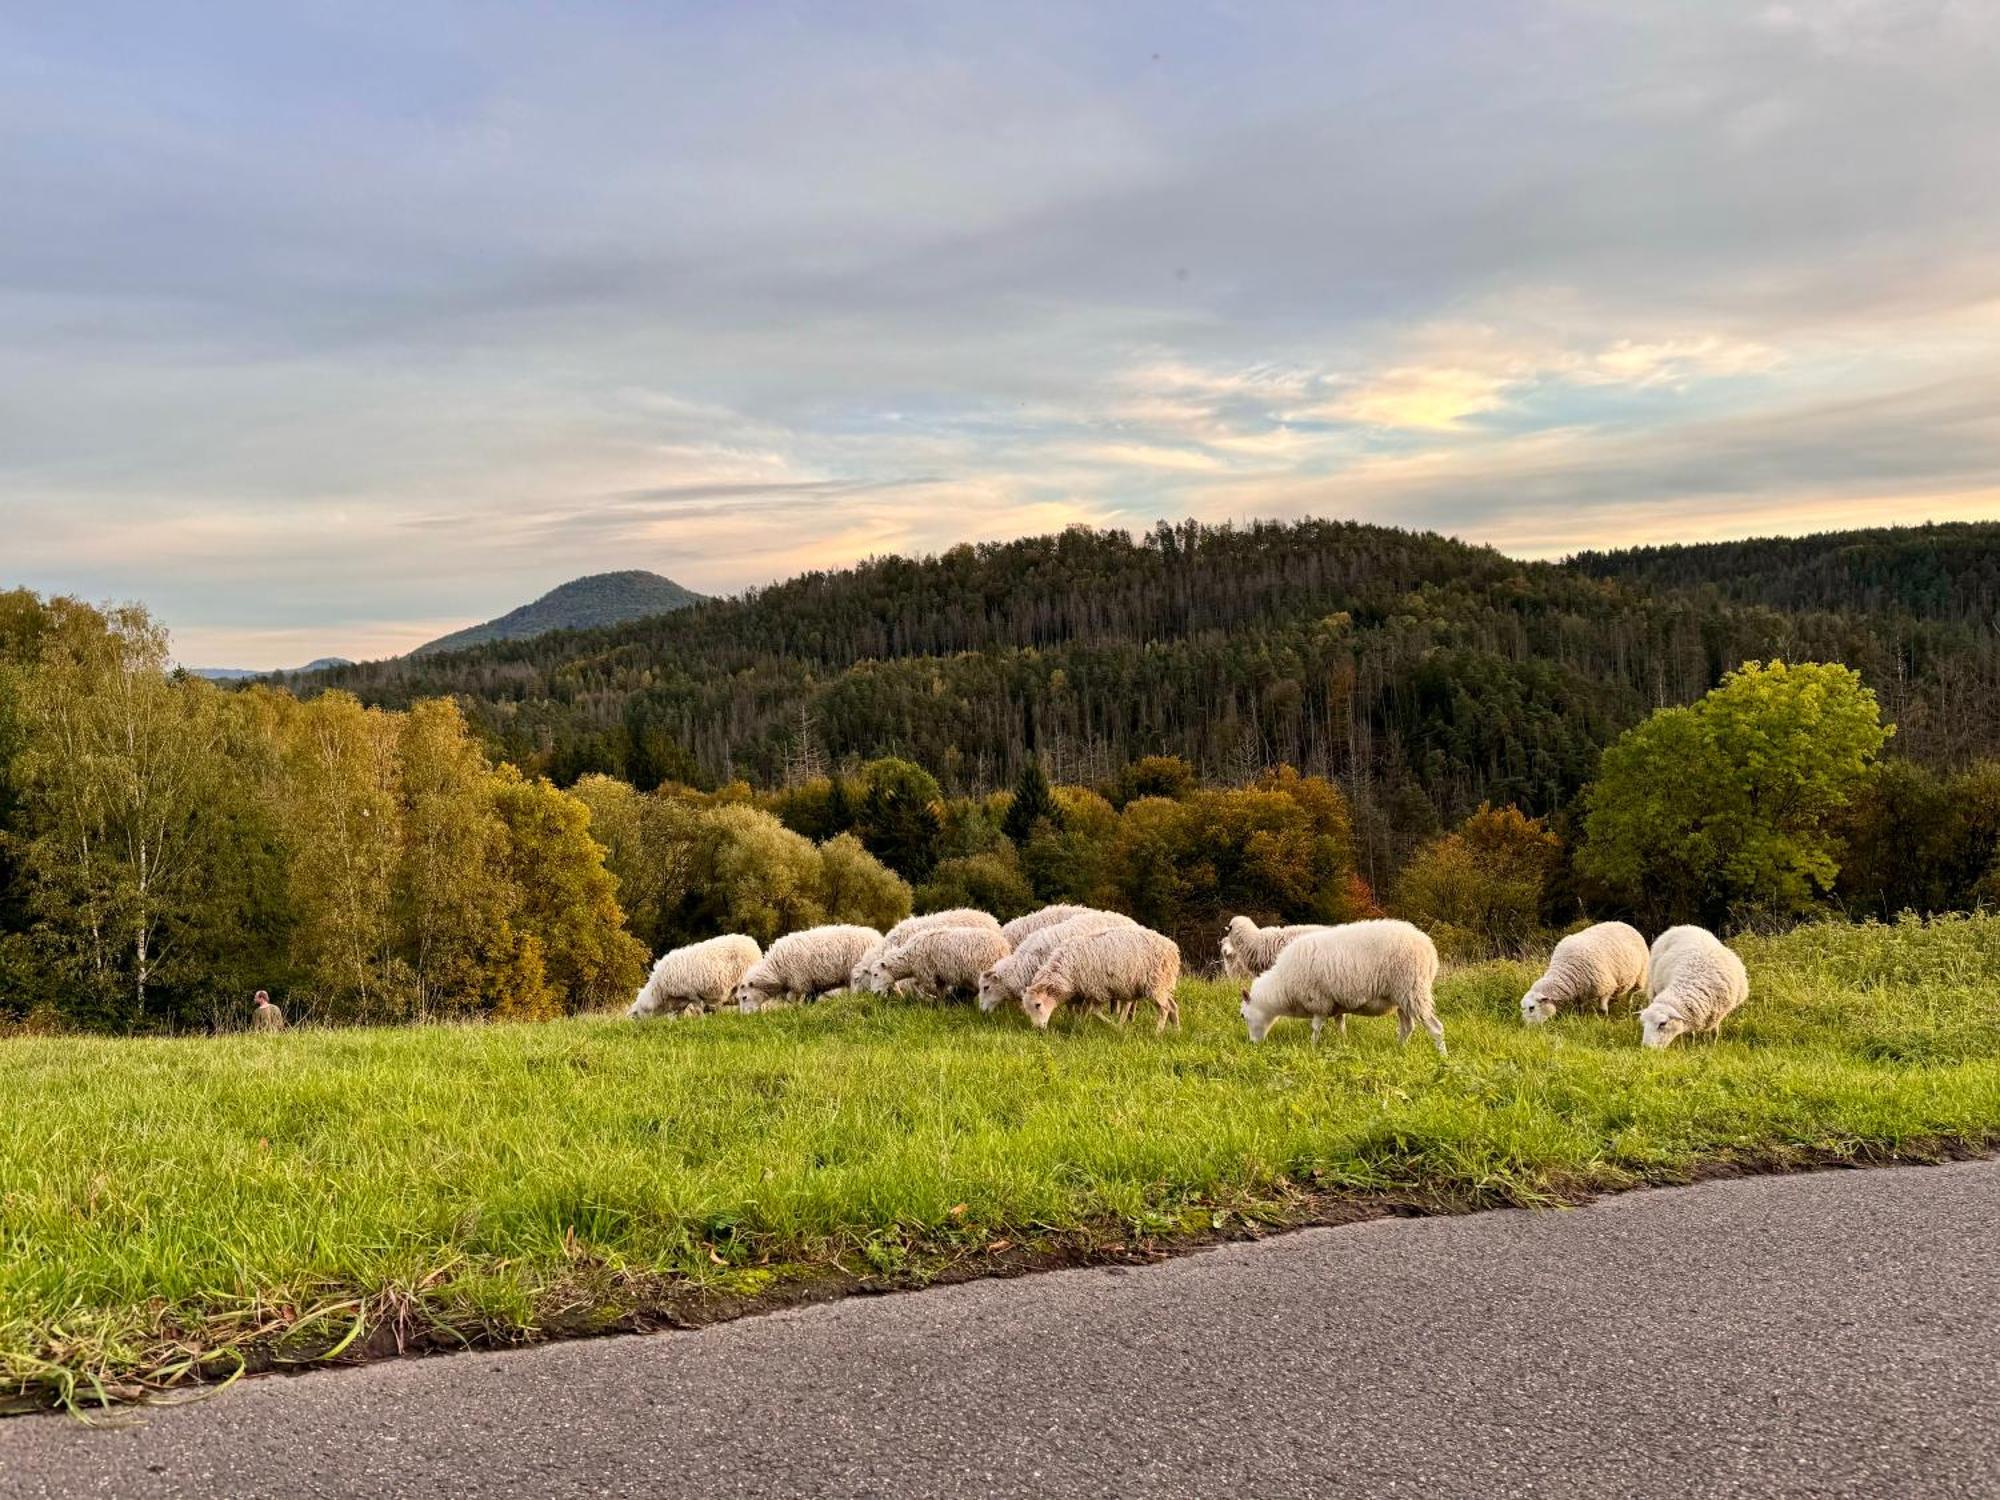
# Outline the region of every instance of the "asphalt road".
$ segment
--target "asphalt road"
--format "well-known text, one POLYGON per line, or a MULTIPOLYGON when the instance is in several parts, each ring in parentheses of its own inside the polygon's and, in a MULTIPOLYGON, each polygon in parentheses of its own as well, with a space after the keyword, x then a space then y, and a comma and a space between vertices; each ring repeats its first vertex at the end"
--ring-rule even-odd
POLYGON ((1628 1195, 1579 1211, 1391 1221, 1286 1236, 1135 1269, 1064 1272, 807 1309, 708 1329, 266 1379, 108 1431, 56 1416, 0 1421, 0 1496, 1036 1496, 1243 1495, 1983 1496, 2000 1491, 2000 1163, 1755 1180, 1628 1195))

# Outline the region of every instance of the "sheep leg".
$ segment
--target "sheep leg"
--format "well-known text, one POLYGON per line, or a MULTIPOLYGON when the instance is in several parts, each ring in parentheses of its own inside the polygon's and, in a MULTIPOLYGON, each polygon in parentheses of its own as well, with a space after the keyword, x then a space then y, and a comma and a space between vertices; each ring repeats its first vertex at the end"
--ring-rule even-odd
POLYGON ((1344 1042, 1347 1036, 1348 1020, 1348 1015, 1345 1011, 1337 1017, 1337 1033, 1344 1042))
POLYGON ((1433 1007, 1426 1003, 1420 1014, 1421 1022, 1430 1035, 1439 1057, 1444 1057, 1446 1053, 1442 1024, 1433 1007))

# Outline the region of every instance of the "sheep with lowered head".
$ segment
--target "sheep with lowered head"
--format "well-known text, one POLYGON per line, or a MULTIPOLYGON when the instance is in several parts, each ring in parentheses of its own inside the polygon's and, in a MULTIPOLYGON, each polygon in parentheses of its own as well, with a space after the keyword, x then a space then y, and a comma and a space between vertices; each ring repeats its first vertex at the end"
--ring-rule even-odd
POLYGON ((1415 926, 1400 920, 1380 919, 1351 923, 1300 936, 1286 945, 1275 964, 1243 991, 1241 1009, 1252 1043, 1262 1041, 1275 1018, 1286 1017, 1311 1018, 1315 1041, 1327 1016, 1337 1017, 1343 1035, 1348 1014, 1376 1016, 1397 1012, 1400 1042, 1406 1044, 1418 1024, 1427 1029, 1440 1056, 1445 1054, 1442 1025, 1435 1012, 1432 993, 1440 961, 1432 940, 1415 926))
POLYGON ((767 1003, 782 998, 812 999, 847 985, 857 960, 882 937, 874 928, 850 925, 830 925, 801 930, 774 940, 761 959, 744 974, 735 991, 739 1009, 744 1014, 755 1013, 767 1003))
POLYGON ((729 1000, 746 973, 763 957, 757 941, 747 936, 733 933, 671 950, 659 959, 627 1014, 633 1019, 642 1019, 666 1010, 672 1013, 700 1014, 705 1009, 719 1008, 729 1000))
POLYGON ((1039 910, 1014 919, 1004 924, 1000 930, 1012 948, 1018 949, 1026 938, 1033 934, 1077 917, 1090 914, 1094 908, 1071 904, 1048 905, 1039 910))
POLYGON ((1122 1018, 1129 1016, 1140 1001, 1151 1000, 1158 1009, 1157 1034, 1171 1021, 1178 1030, 1180 1020, 1175 991, 1180 972, 1180 950, 1170 939, 1137 925, 1127 925, 1064 941, 1051 951, 1021 999, 1023 1009, 1034 1026, 1045 1030, 1055 1010, 1066 1003, 1109 1008, 1122 1018))
POLYGON ((1118 913, 1082 909, 1062 922, 1039 928, 1018 940, 1011 952, 979 977, 978 1002, 980 1011, 990 1013, 1006 1003, 1018 1002, 1055 948, 1066 941, 1119 927, 1137 926, 1131 919, 1118 913))
POLYGON ((1593 1003, 1606 1015, 1615 996, 1645 989, 1649 965, 1648 947, 1641 933, 1626 923, 1613 921, 1596 924, 1560 939, 1543 973, 1526 992, 1520 1004, 1524 1023, 1534 1025, 1548 1021, 1563 1008, 1593 1003))
POLYGON ((981 974, 1007 956, 1008 944, 998 931, 976 926, 937 927, 916 934, 890 949, 878 963, 889 994, 908 988, 939 998, 977 990, 981 974))
POLYGON ((999 932, 1001 924, 990 914, 973 908, 959 908, 904 919, 889 930, 877 947, 860 958, 850 977, 850 987, 868 993, 887 993, 890 984, 886 970, 886 961, 891 953, 920 933, 947 928, 971 928, 999 932))
POLYGON ((1651 950, 1647 987, 1649 1002, 1640 1012, 1643 1047, 1663 1049, 1683 1034, 1706 1032, 1717 1036, 1722 1022, 1748 998, 1748 977, 1742 959, 1705 928, 1680 925, 1662 934, 1651 950))
POLYGON ((1297 924, 1286 926, 1260 927, 1249 918, 1240 915, 1232 917, 1220 946, 1223 973, 1228 977, 1246 981, 1252 980, 1273 966, 1284 949, 1295 939, 1306 934, 1328 930, 1323 924, 1297 924))

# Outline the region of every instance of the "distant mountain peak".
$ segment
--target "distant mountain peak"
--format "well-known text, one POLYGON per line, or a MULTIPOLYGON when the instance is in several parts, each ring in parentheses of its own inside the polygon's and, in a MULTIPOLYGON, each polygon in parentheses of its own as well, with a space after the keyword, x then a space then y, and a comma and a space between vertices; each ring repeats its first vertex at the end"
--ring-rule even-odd
POLYGON ((335 656, 317 658, 298 669, 250 669, 193 667, 185 668, 190 675, 221 683, 244 682, 270 677, 299 675, 353 665, 349 659, 335 656))
POLYGON ((422 656, 505 640, 525 639, 557 630, 595 628, 671 612, 703 601, 704 597, 658 574, 643 570, 623 570, 582 577, 563 584, 534 601, 493 620, 446 635, 417 648, 411 655, 422 656))

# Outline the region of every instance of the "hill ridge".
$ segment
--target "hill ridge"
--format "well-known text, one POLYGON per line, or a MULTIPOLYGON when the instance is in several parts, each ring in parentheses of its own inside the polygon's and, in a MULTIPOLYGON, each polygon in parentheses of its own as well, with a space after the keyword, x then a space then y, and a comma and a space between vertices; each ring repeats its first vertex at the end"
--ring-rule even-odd
POLYGON ((644 569, 627 569, 580 576, 557 586, 536 599, 495 618, 442 636, 415 649, 410 656, 420 657, 461 650, 501 641, 530 639, 553 631, 601 628, 667 613, 702 602, 705 597, 659 574, 644 569))

